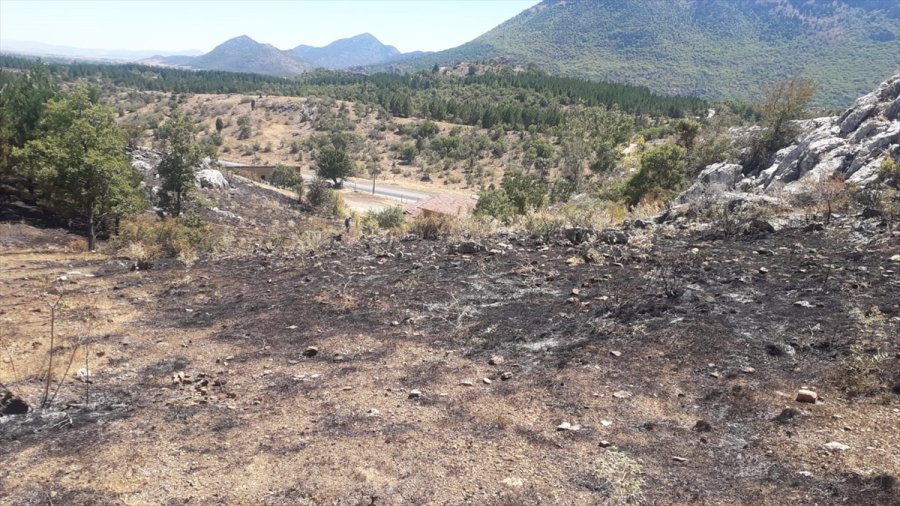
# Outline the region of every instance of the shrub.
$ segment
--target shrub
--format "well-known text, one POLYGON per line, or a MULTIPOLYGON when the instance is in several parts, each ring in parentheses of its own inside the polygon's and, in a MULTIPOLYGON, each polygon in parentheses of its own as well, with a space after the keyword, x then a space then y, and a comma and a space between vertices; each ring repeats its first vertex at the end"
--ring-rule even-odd
POLYGON ((305 193, 308 204, 318 211, 334 217, 339 217, 343 215, 345 207, 342 199, 336 191, 328 187, 327 183, 322 180, 316 180, 311 183, 305 193))
POLYGON ((209 225, 198 218, 193 216, 185 216, 178 218, 168 218, 160 220, 153 218, 143 217, 124 221, 120 227, 120 233, 113 241, 118 250, 140 257, 134 260, 143 260, 162 255, 171 257, 180 256, 187 258, 192 256, 196 257, 195 251, 207 251, 213 247, 214 239, 209 225))
POLYGON ((403 210, 400 206, 393 206, 376 212, 370 213, 375 219, 378 226, 383 229, 395 229, 401 227, 405 221, 403 210))
POLYGON ((442 215, 422 215, 413 220, 410 226, 410 232, 425 239, 437 239, 450 234, 453 227, 453 222, 452 218, 442 215))
POLYGON ((880 177, 884 182, 886 184, 894 188, 900 189, 900 163, 892 159, 891 155, 885 155, 879 170, 880 177))
POLYGON ((642 156, 639 171, 629 180, 624 189, 625 197, 628 203, 633 206, 637 204, 643 199, 649 198, 656 199, 666 199, 679 189, 685 179, 685 158, 686 150, 678 145, 666 144, 648 149, 642 156))

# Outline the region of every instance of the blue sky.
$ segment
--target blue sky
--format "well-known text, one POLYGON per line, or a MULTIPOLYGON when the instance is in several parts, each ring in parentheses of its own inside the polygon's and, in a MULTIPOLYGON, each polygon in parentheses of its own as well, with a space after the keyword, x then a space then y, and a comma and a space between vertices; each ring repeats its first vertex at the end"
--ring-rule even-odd
POLYGON ((39 42, 70 47, 137 50, 152 49, 167 51, 197 49, 205 52, 227 39, 244 34, 258 41, 286 49, 302 44, 321 46, 334 40, 368 32, 383 42, 395 46, 402 51, 447 49, 468 41, 535 4, 538 0, 377 0, 231 1, 225 0, 183 1, 163 0, 145 1, 127 0, 81 1, 0 0, 0 39, 39 42))

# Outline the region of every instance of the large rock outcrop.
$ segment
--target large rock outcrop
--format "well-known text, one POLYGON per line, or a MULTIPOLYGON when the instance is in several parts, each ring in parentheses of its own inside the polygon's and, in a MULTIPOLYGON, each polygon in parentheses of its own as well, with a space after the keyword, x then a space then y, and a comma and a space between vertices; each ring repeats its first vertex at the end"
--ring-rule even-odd
POLYGON ((750 173, 741 165, 725 163, 710 165, 702 172, 695 183, 677 199, 678 203, 687 203, 702 198, 733 200, 738 197, 749 201, 751 195, 801 194, 810 191, 814 183, 839 177, 850 183, 866 186, 878 179, 880 167, 885 157, 900 158, 900 73, 897 73, 870 93, 861 97, 840 116, 820 118, 798 122, 802 132, 791 145, 778 151, 771 166, 757 173, 750 173))

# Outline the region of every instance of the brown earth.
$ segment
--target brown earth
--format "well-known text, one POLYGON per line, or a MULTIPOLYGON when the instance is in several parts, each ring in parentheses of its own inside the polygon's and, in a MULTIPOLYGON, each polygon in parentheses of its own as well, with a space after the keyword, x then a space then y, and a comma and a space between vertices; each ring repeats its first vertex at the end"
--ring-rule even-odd
POLYGON ((36 408, 41 400, 47 357, 51 301, 64 294, 56 323, 55 380, 75 361, 51 406, 0 420, 0 504, 686 504, 897 504, 900 469, 900 264, 890 258, 900 252, 900 238, 872 220, 845 218, 821 232, 787 227, 776 233, 718 239, 707 231, 663 226, 633 231, 628 246, 595 244, 594 263, 581 262, 585 246, 506 233, 480 239, 490 252, 451 255, 449 242, 369 238, 332 243, 312 253, 300 250, 206 257, 187 267, 173 260, 157 260, 150 270, 133 271, 127 259, 71 251, 72 235, 12 219, 0 224, 2 355, 0 381, 36 408), (818 391, 820 403, 803 405, 793 399, 801 386, 818 391), (79 368, 90 369, 90 385, 74 379, 79 368), (832 440, 850 446, 844 451, 824 449, 832 440), (580 426, 578 431, 556 429, 562 422, 580 426))

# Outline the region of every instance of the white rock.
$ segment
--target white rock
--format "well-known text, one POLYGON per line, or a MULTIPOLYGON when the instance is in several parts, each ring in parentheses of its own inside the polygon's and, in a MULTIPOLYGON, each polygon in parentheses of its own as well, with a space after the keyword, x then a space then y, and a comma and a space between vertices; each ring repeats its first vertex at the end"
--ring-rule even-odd
POLYGON ((827 443, 824 446, 827 450, 832 451, 845 451, 850 449, 850 447, 844 444, 834 441, 827 443))

